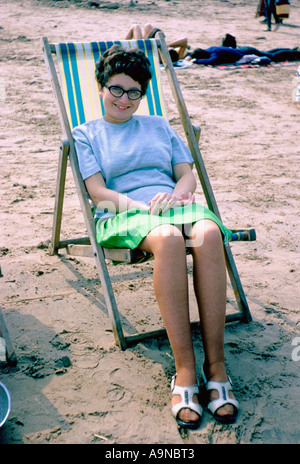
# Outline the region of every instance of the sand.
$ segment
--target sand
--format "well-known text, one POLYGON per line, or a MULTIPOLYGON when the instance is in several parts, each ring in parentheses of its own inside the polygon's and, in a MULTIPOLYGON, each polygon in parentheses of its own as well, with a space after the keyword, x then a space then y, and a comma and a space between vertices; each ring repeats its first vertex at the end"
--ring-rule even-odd
MULTIPOLYGON (((41 38, 46 35, 50 41, 88 41, 123 37, 131 23, 151 22, 163 29, 168 40, 179 34, 186 35, 192 48, 219 45, 226 32, 235 35, 239 45, 250 45, 265 51, 276 47, 295 47, 300 45, 300 9, 297 0, 291 1, 291 15, 277 32, 268 33, 255 15, 257 1, 141 1, 130 4, 129 0, 118 2, 119 8, 113 10, 111 2, 101 3, 106 8, 90 8, 88 2, 37 0, 8 1, 0 0, 1 90, 1 272, 1 304, 18 359, 17 366, 2 367, 1 380, 9 390, 12 402, 10 416, 0 431, 0 442, 12 444, 218 444, 294 444, 300 441, 299 418, 299 365, 299 182, 300 110, 293 100, 298 63, 268 67, 224 70, 200 66, 178 70, 177 74, 192 121, 202 127, 200 146, 224 223, 232 227, 255 227, 257 234, 257 242, 233 244, 232 248, 253 319, 250 324, 234 323, 225 327, 225 348, 227 369, 234 382, 236 395, 242 407, 236 424, 228 426, 219 425, 205 409, 200 429, 185 435, 180 433, 170 411, 170 380, 174 372, 174 361, 168 341, 162 338, 141 343, 123 352, 115 344, 101 286, 93 260, 68 257, 64 255, 50 256, 47 245, 51 236, 58 156, 61 128, 42 53, 41 38)), ((153 262, 129 267, 108 265, 120 310, 127 331, 153 329, 162 324, 152 288, 153 262)), ((68 168, 62 238, 85 235, 85 228, 71 173, 68 168)), ((195 331, 194 341, 199 372, 203 359, 201 336, 195 331)), ((174 103, 168 99, 170 121, 183 137, 174 103)), ((191 311, 195 311, 195 303, 191 291, 191 311)), ((202 200, 200 186, 196 195, 202 200)))

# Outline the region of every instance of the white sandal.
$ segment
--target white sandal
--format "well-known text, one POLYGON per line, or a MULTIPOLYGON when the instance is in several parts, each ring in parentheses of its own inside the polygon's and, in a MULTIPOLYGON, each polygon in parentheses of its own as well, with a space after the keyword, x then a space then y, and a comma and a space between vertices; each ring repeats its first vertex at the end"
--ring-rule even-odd
POLYGON ((175 385, 176 375, 172 379, 171 385, 172 395, 181 395, 181 402, 174 405, 171 408, 172 413, 177 422, 180 426, 189 428, 193 429, 197 429, 199 426, 202 418, 202 414, 203 410, 200 404, 193 402, 193 394, 199 395, 199 389, 198 385, 188 386, 179 386, 175 385), (198 414, 200 418, 196 421, 185 422, 178 417, 179 412, 183 409, 188 409, 198 414))
POLYGON ((207 391, 213 390, 217 390, 219 395, 217 399, 210 401, 207 406, 208 410, 211 412, 215 419, 224 424, 229 424, 234 423, 238 415, 239 403, 236 399, 230 398, 228 394, 232 389, 232 381, 228 375, 228 381, 224 382, 212 381, 207 381, 203 368, 202 369, 202 377, 206 387, 207 391), (232 405, 234 409, 234 413, 231 415, 222 416, 217 414, 217 410, 221 407, 227 405, 227 404, 232 405))

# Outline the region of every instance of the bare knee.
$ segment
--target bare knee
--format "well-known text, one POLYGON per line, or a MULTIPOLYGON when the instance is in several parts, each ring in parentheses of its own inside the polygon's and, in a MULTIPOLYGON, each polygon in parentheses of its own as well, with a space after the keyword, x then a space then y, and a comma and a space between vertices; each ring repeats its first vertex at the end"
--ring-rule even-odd
POLYGON ((203 220, 204 232, 204 236, 205 240, 209 240, 210 241, 214 244, 219 243, 221 240, 221 233, 218 225, 214 222, 209 220, 205 220, 204 222, 203 220))
POLYGON ((203 246, 210 249, 215 248, 222 246, 222 238, 220 230, 217 224, 210 220, 202 220, 193 225, 187 244, 191 249, 198 248, 203 246))
POLYGON ((152 24, 148 23, 146 23, 144 27, 144 38, 148 38, 150 33, 154 28, 152 24))
POLYGON ((166 224, 157 227, 152 230, 149 234, 143 241, 139 247, 146 251, 156 254, 180 253, 184 250, 185 254, 185 242, 184 238, 182 234, 178 228, 172 225, 166 224))
POLYGON ((125 38, 126 39, 128 40, 133 39, 141 39, 143 38, 142 34, 142 30, 140 26, 137 24, 132 24, 132 25, 129 30, 125 38))

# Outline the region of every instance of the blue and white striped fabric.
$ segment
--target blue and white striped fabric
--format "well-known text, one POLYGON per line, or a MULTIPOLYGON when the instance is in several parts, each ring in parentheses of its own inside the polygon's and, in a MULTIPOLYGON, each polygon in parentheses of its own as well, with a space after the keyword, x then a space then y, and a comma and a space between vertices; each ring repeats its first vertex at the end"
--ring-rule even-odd
POLYGON ((161 81, 160 68, 157 45, 155 39, 147 39, 145 40, 115 41, 83 43, 60 43, 55 45, 60 78, 61 88, 69 120, 71 130, 77 126, 87 121, 97 119, 103 117, 104 113, 104 108, 100 97, 95 75, 95 65, 100 55, 101 55, 114 44, 119 44, 126 48, 138 48, 144 51, 150 61, 153 75, 145 97, 141 101, 138 112, 143 115, 158 115, 166 117, 166 109, 161 86, 161 81))

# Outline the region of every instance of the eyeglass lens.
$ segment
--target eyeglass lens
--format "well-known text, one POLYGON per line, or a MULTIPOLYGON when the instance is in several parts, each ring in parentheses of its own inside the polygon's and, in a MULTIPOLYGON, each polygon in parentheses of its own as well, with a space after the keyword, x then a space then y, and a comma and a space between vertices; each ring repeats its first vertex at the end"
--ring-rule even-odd
POLYGON ((126 90, 118 86, 110 86, 108 87, 107 87, 112 95, 118 98, 123 97, 121 96, 125 93, 127 93, 129 99, 134 100, 138 99, 142 96, 142 92, 141 91, 132 89, 126 90))

